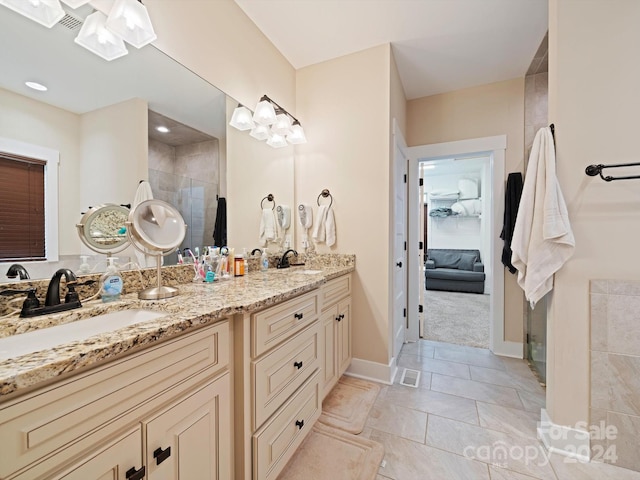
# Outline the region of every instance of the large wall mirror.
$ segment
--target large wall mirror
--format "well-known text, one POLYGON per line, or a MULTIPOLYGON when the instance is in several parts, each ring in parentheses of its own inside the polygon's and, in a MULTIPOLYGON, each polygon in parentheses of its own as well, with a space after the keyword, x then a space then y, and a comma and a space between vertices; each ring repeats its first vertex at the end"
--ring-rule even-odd
MULTIPOLYGON (((4 141, 47 148, 59 153, 58 184, 58 262, 22 262, 33 278, 48 278, 58 267, 78 268, 81 254, 89 254, 78 238, 75 226, 88 208, 102 204, 133 204, 139 181, 149 180, 154 198, 166 201, 179 209, 189 227, 184 246, 213 245, 213 232, 218 196, 225 196, 227 106, 228 100, 225 94, 151 45, 140 49, 129 47, 129 54, 110 63, 73 43, 80 26, 70 27, 58 23, 50 30, 5 8, 0 8, 0 66, 0 153, 4 141), (46 92, 32 90, 25 85, 25 81, 36 81, 48 87, 46 92), (155 127, 167 127, 169 132, 161 133, 155 127)), ((10 281, 5 274, 11 262, 0 260, 0 282, 10 281)), ((93 11, 88 7, 69 11, 81 19, 93 11)))

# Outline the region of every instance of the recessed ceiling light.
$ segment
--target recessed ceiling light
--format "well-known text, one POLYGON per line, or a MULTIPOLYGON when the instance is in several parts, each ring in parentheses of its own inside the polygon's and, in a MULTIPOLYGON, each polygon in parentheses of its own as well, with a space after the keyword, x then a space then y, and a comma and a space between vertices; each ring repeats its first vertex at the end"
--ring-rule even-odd
POLYGON ((48 89, 47 87, 37 82, 32 81, 28 81, 24 83, 28 87, 38 91, 47 91, 48 89))
POLYGON ((157 129, 156 130, 162 133, 168 133, 170 131, 169 128, 168 128, 164 126, 159 126, 155 128, 157 129))

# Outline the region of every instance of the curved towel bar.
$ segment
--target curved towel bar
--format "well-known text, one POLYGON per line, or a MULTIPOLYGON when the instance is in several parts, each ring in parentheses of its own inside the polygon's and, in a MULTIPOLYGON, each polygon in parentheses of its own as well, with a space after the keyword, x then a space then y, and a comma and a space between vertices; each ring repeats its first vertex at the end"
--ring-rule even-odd
POLYGON ((276 205, 275 206, 274 196, 271 194, 269 194, 263 198, 260 205, 262 210, 263 206, 265 200, 269 202, 273 202, 273 205, 272 210, 274 210, 276 205))
POLYGON ((321 197, 325 198, 329 197, 330 199, 330 203, 329 207, 331 207, 333 202, 333 198, 328 189, 323 189, 317 198, 317 205, 320 206, 320 199, 321 197))

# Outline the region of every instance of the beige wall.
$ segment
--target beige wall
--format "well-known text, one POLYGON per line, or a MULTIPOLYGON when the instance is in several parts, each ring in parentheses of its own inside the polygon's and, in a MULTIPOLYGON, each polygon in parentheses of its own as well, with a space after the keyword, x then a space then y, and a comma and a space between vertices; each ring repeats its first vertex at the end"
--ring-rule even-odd
POLYGON ((61 255, 78 254, 80 250, 80 243, 75 226, 80 218, 80 129, 80 117, 75 114, 0 88, 0 136, 49 148, 60 152, 59 175, 59 250, 61 255))
POLYGON ((147 101, 139 99, 132 99, 81 115, 80 174, 82 181, 79 186, 80 194, 80 207, 84 212, 88 207, 106 203, 126 204, 133 201, 139 181, 148 179, 148 123, 147 101))
MULTIPOLYGON (((285 58, 258 29, 233 0, 184 0, 180 1, 149 0, 145 1, 159 39, 153 44, 233 98, 252 109, 264 93, 295 115, 295 71, 285 58)), ((268 193, 273 193, 278 203, 293 206, 293 146, 275 150, 250 138, 247 132, 241 132, 229 127, 227 131, 227 182, 226 186, 229 244, 238 248, 257 246, 260 208, 260 199, 268 193)), ((299 119, 306 129, 306 118, 303 114, 299 119)))
MULTIPOLYGON (((295 176, 296 203, 310 203, 316 208, 316 198, 322 189, 327 188, 332 193, 337 230, 337 244, 330 249, 323 245, 317 251, 324 252, 356 253, 357 263, 353 287, 353 309, 355 313, 353 325, 353 353, 356 358, 387 365, 389 358, 389 337, 388 328, 389 306, 389 126, 390 58, 390 45, 384 45, 301 69, 297 73, 297 103, 299 115, 310 120, 305 125, 308 144, 297 146, 295 176)), ((301 248, 299 235, 297 246, 301 248)))
MULTIPOLYGON (((407 101, 407 142, 409 146, 423 145, 506 134, 507 142, 505 174, 524 170, 524 77, 515 79, 407 101)), ((523 324, 524 306, 522 290, 518 287, 515 276, 507 273, 505 277, 505 341, 523 342, 523 324)))
POLYGON ((578 0, 552 0, 550 4, 549 55, 549 119, 556 125, 557 173, 567 205, 576 241, 575 255, 556 276, 548 326, 548 375, 547 408, 553 422, 568 425, 588 419, 589 391, 589 280, 596 278, 636 280, 640 277, 636 256, 640 223, 640 180, 629 180, 609 183, 583 174, 588 164, 639 162, 638 137, 638 113, 640 109, 640 62, 635 61, 640 55, 640 2, 624 0, 602 2, 578 0))

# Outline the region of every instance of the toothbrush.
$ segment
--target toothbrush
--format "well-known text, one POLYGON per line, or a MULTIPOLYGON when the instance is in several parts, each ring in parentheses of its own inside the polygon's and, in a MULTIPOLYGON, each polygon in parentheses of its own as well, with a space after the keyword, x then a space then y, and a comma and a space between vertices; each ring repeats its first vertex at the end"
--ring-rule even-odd
POLYGON ((182 264, 184 263, 182 255, 180 250, 179 247, 176 251, 177 255, 177 262, 178 264, 182 264))

